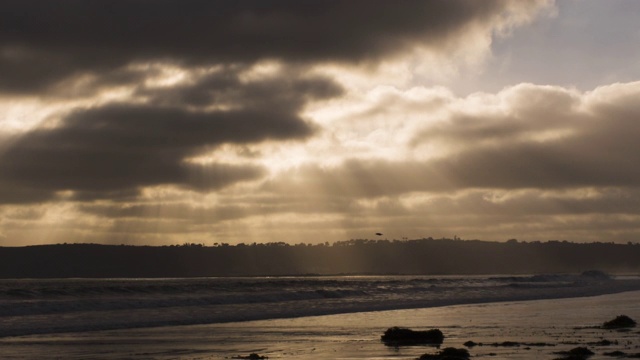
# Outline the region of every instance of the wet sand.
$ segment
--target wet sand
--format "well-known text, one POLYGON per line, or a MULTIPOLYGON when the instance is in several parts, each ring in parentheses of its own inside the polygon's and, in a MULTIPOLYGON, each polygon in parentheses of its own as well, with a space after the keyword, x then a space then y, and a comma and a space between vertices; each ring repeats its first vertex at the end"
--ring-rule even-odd
POLYGON ((471 341, 484 345, 468 348, 473 358, 502 359, 551 359, 562 358, 556 352, 566 351, 579 346, 588 347, 596 354, 589 359, 614 359, 604 353, 619 351, 629 354, 640 354, 640 327, 624 332, 603 329, 596 327, 622 313, 640 321, 640 291, 616 294, 582 298, 465 305, 423 309, 399 310, 221 324, 184 326, 15 337, 0 339, 0 353, 3 359, 181 359, 223 359, 255 353, 274 359, 414 359, 425 353, 436 353, 437 348, 425 346, 388 347, 380 341, 380 335, 390 326, 401 326, 419 330, 439 328, 445 335, 443 347, 463 347, 464 342, 471 341), (506 341, 519 344, 515 346, 502 346, 506 341))

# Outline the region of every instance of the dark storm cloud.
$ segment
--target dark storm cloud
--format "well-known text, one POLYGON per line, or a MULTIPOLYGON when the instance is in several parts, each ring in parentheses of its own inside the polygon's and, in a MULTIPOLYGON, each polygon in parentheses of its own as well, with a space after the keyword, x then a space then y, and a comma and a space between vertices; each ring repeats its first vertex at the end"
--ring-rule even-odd
MULTIPOLYGON (((0 88, 6 91, 26 92, 45 88, 63 79, 85 73, 109 72, 133 62, 176 61, 185 64, 224 63, 249 63, 263 59, 279 59, 288 62, 306 62, 331 61, 346 62, 375 61, 387 55, 410 49, 417 44, 432 47, 442 46, 472 25, 488 22, 503 14, 506 8, 517 5, 505 0, 487 1, 460 0, 438 1, 405 0, 398 2, 364 0, 356 1, 285 1, 244 0, 238 1, 175 1, 163 0, 95 1, 69 0, 50 2, 31 0, 2 1, 0 16, 0 88)), ((516 6, 535 7, 531 3, 516 6)))
POLYGON ((254 179, 262 174, 263 170, 254 166, 238 166, 215 164, 208 166, 183 163, 184 159, 208 148, 224 143, 237 143, 256 142, 269 139, 285 139, 305 137, 311 133, 311 128, 293 114, 287 113, 246 110, 210 112, 195 112, 182 109, 140 105, 113 104, 108 106, 78 111, 68 116, 59 127, 51 129, 39 129, 28 133, 0 155, 0 179, 37 189, 95 191, 112 191, 148 185, 167 184, 182 185, 204 190, 218 188, 240 180, 254 179))
POLYGON ((50 200, 54 197, 54 194, 47 190, 39 189, 35 189, 8 181, 0 180, 0 204, 14 204, 31 203, 42 202, 50 200))
MULTIPOLYGON (((140 85, 135 96, 146 98, 145 104, 114 103, 93 107, 71 110, 55 127, 41 127, 24 134, 0 155, 0 182, 19 184, 23 187, 45 191, 72 190, 76 192, 76 199, 109 198, 115 200, 132 196, 131 192, 138 188, 149 185, 171 184, 201 191, 210 191, 241 181, 257 179, 266 172, 261 166, 222 164, 199 165, 183 161, 226 143, 240 144, 255 143, 267 140, 301 140, 313 134, 315 128, 297 115, 306 102, 334 97, 343 92, 339 86, 325 78, 297 75, 290 78, 277 78, 240 82, 238 72, 243 69, 234 68, 199 77, 186 84, 168 88, 150 88, 140 85), (198 110, 210 106, 227 106, 230 110, 198 110)), ((0 201, 8 201, 9 197, 1 196, 0 201)), ((23 199, 29 201, 33 195, 23 199)))
POLYGON ((342 87, 327 77, 304 75, 294 68, 290 68, 284 73, 257 81, 247 82, 240 79, 241 71, 247 70, 243 67, 229 67, 211 74, 199 76, 195 83, 176 85, 162 89, 139 86, 135 95, 150 98, 151 102, 157 105, 208 106, 215 105, 228 105, 250 109, 296 113, 309 101, 326 99, 339 96, 344 93, 342 87))
MULTIPOLYGON (((149 72, 125 70, 124 66, 134 59, 129 59, 110 56, 107 51, 101 54, 89 55, 82 54, 82 50, 66 49, 53 49, 47 50, 39 48, 32 48, 25 45, 14 46, 6 45, 0 45, 0 86, 0 92, 21 94, 57 90, 56 85, 63 85, 65 80, 88 74, 99 75, 99 86, 106 86, 127 83, 138 81, 149 75, 149 72)), ((59 95, 56 91, 51 95, 59 95)))

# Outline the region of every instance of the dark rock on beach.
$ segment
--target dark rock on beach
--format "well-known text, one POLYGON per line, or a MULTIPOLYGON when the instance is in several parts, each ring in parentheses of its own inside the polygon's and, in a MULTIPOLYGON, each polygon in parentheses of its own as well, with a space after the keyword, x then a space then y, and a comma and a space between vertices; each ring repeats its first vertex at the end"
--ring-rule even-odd
POLYGON ((443 333, 439 329, 435 329, 423 331, 417 331, 406 328, 393 327, 386 330, 381 339, 386 345, 391 346, 413 345, 424 344, 430 344, 437 345, 442 344, 444 337, 443 333))
POLYGON ((595 354, 592 351, 587 348, 583 347, 577 347, 568 351, 556 352, 555 354, 563 355, 563 357, 558 359, 561 360, 584 360, 595 354))
POLYGON ((470 358, 469 352, 465 349, 461 349, 449 347, 444 349, 440 351, 436 354, 424 354, 417 359, 419 360, 466 360, 470 358))
POLYGON ((266 356, 262 356, 258 354, 254 353, 249 354, 251 355, 245 356, 235 356, 231 358, 234 359, 242 359, 255 360, 259 360, 268 359, 268 357, 266 356))
POLYGON ((592 342, 588 343, 588 345, 595 346, 605 346, 618 345, 618 341, 611 341, 606 339, 602 339, 602 340, 596 342, 592 342))
POLYGON ((512 341, 503 341, 505 342, 497 343, 492 343, 491 346, 498 347, 518 347, 522 344, 521 343, 512 341))
POLYGON ((556 346, 555 344, 551 343, 542 342, 539 342, 535 343, 524 343, 523 345, 527 346, 528 347, 552 347, 556 346))
POLYGON ((619 329, 635 327, 636 326, 636 322, 632 319, 629 317, 625 315, 620 315, 615 318, 615 319, 608 321, 603 324, 602 328, 607 329, 619 329))

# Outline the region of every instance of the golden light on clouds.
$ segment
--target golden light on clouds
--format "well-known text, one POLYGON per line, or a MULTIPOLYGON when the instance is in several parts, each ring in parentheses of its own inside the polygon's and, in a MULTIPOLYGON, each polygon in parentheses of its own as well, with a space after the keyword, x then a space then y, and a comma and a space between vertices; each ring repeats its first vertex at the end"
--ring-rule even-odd
MULTIPOLYGON (((575 22, 581 3, 544 1, 408 2, 401 5, 373 0, 365 10, 354 3, 319 4, 324 10, 310 15, 304 1, 283 9, 280 3, 268 3, 260 21, 250 22, 254 9, 211 1, 198 17, 187 17, 182 27, 140 29, 135 37, 125 38, 104 29, 100 18, 76 32, 79 9, 66 9, 57 21, 66 23, 54 35, 42 33, 35 21, 22 23, 0 48, 0 245, 70 242, 151 244, 278 241, 319 242, 371 237, 380 230, 391 237, 466 236, 498 241, 508 238, 630 241, 640 234, 640 229, 631 225, 640 203, 637 168, 640 86, 634 40, 624 38, 636 24, 615 5, 606 8, 620 16, 615 23, 575 22), (604 43, 592 34, 619 34, 604 43), (622 61, 604 69, 603 62, 622 61), (584 63, 592 64, 591 71, 581 70, 584 63)), ((127 28, 132 17, 155 24, 155 13, 128 14, 128 7, 115 4, 109 25, 127 28)), ((156 13, 174 13, 170 4, 162 3, 156 13)), ((28 2, 6 11, 24 11, 28 2)), ((185 3, 184 15, 194 11, 185 3)))

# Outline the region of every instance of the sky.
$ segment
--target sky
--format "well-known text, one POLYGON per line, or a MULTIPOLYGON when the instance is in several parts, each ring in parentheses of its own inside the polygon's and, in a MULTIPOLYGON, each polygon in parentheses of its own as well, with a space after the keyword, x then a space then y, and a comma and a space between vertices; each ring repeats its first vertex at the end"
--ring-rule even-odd
POLYGON ((633 0, 572 0, 324 1, 64 0, 58 1, 6 0, 0 6, 0 247, 69 242, 145 245, 275 242, 314 243, 381 236, 388 239, 440 237, 504 241, 508 239, 625 242, 640 240, 640 62, 640 2, 633 0))

